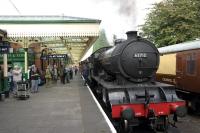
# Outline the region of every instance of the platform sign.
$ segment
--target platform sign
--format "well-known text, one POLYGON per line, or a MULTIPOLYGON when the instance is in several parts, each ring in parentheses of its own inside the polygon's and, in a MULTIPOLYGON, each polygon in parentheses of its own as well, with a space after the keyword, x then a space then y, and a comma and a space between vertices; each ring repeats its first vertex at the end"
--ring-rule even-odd
MULTIPOLYGON (((24 53, 8 53, 8 61, 11 62, 23 62, 24 60, 24 53)), ((0 53, 0 63, 3 62, 3 54, 0 53)))
POLYGON ((55 58, 67 58, 67 54, 54 54, 56 55, 51 55, 41 56, 41 59, 46 60, 46 59, 55 58))
POLYGON ((54 55, 48 55, 48 58, 66 58, 68 56, 65 54, 58 54, 54 55))
POLYGON ((0 41, 0 54, 5 54, 9 53, 10 43, 6 41, 2 41, 1 43, 0 41))
POLYGON ((45 56, 41 56, 40 59, 45 60, 47 60, 47 57, 45 56))

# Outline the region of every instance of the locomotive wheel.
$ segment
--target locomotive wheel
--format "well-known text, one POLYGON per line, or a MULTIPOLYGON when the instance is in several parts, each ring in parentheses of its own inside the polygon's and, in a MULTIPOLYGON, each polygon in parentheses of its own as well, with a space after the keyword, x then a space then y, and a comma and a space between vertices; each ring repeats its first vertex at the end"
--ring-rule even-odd
POLYGON ((126 120, 124 120, 124 131, 127 132, 128 130, 128 121, 126 120))
POLYGON ((152 120, 154 121, 151 121, 150 127, 153 129, 154 133, 157 133, 157 127, 156 120, 152 120))
POLYGON ((151 122, 151 128, 153 129, 154 133, 161 132, 167 133, 168 131, 169 124, 168 117, 164 116, 165 117, 160 117, 152 121, 151 122))
POLYGON ((106 107, 109 112, 112 112, 112 108, 110 103, 109 100, 106 104, 106 107))
POLYGON ((132 133, 132 129, 129 125, 129 124, 128 120, 122 120, 120 124, 120 129, 119 133, 132 133))
POLYGON ((101 100, 103 99, 102 88, 98 87, 96 90, 96 92, 100 101, 101 100))

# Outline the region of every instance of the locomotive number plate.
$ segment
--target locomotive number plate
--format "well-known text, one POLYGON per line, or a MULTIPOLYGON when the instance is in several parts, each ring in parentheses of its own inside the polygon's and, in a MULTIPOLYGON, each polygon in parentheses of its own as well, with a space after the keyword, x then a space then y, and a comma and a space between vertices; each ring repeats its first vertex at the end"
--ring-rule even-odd
POLYGON ((145 53, 136 53, 132 56, 135 58, 146 58, 147 56, 147 54, 145 53))

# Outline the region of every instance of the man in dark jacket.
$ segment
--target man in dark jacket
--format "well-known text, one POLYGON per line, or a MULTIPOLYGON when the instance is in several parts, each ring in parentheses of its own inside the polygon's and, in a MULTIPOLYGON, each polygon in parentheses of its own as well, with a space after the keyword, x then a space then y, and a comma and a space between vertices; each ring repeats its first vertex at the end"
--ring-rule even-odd
POLYGON ((87 63, 86 62, 83 66, 83 76, 85 80, 85 81, 84 85, 88 84, 89 78, 88 80, 89 72, 89 67, 87 63))

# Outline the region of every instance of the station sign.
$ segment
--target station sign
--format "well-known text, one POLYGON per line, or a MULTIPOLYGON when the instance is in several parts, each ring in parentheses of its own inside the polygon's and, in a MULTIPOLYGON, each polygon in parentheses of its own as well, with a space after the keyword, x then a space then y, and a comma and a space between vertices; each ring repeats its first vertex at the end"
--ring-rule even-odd
MULTIPOLYGON (((17 58, 24 58, 24 53, 9 53, 8 56, 10 58, 16 59, 17 58)), ((0 58, 4 56, 2 55, 0 55, 0 58)))
MULTIPOLYGON (((24 53, 9 53, 7 54, 8 60, 8 61, 13 62, 19 62, 24 61, 24 53)), ((3 54, 0 53, 0 64, 3 60, 3 54)), ((28 59, 30 58, 29 56, 28 59)), ((32 57, 32 56, 31 55, 31 57, 32 57)))
POLYGON ((46 60, 46 59, 59 58, 67 58, 67 54, 54 54, 56 55, 51 55, 41 56, 41 59, 46 60))
POLYGON ((6 41, 1 41, 0 44, 0 54, 5 54, 9 53, 10 43, 6 41))

